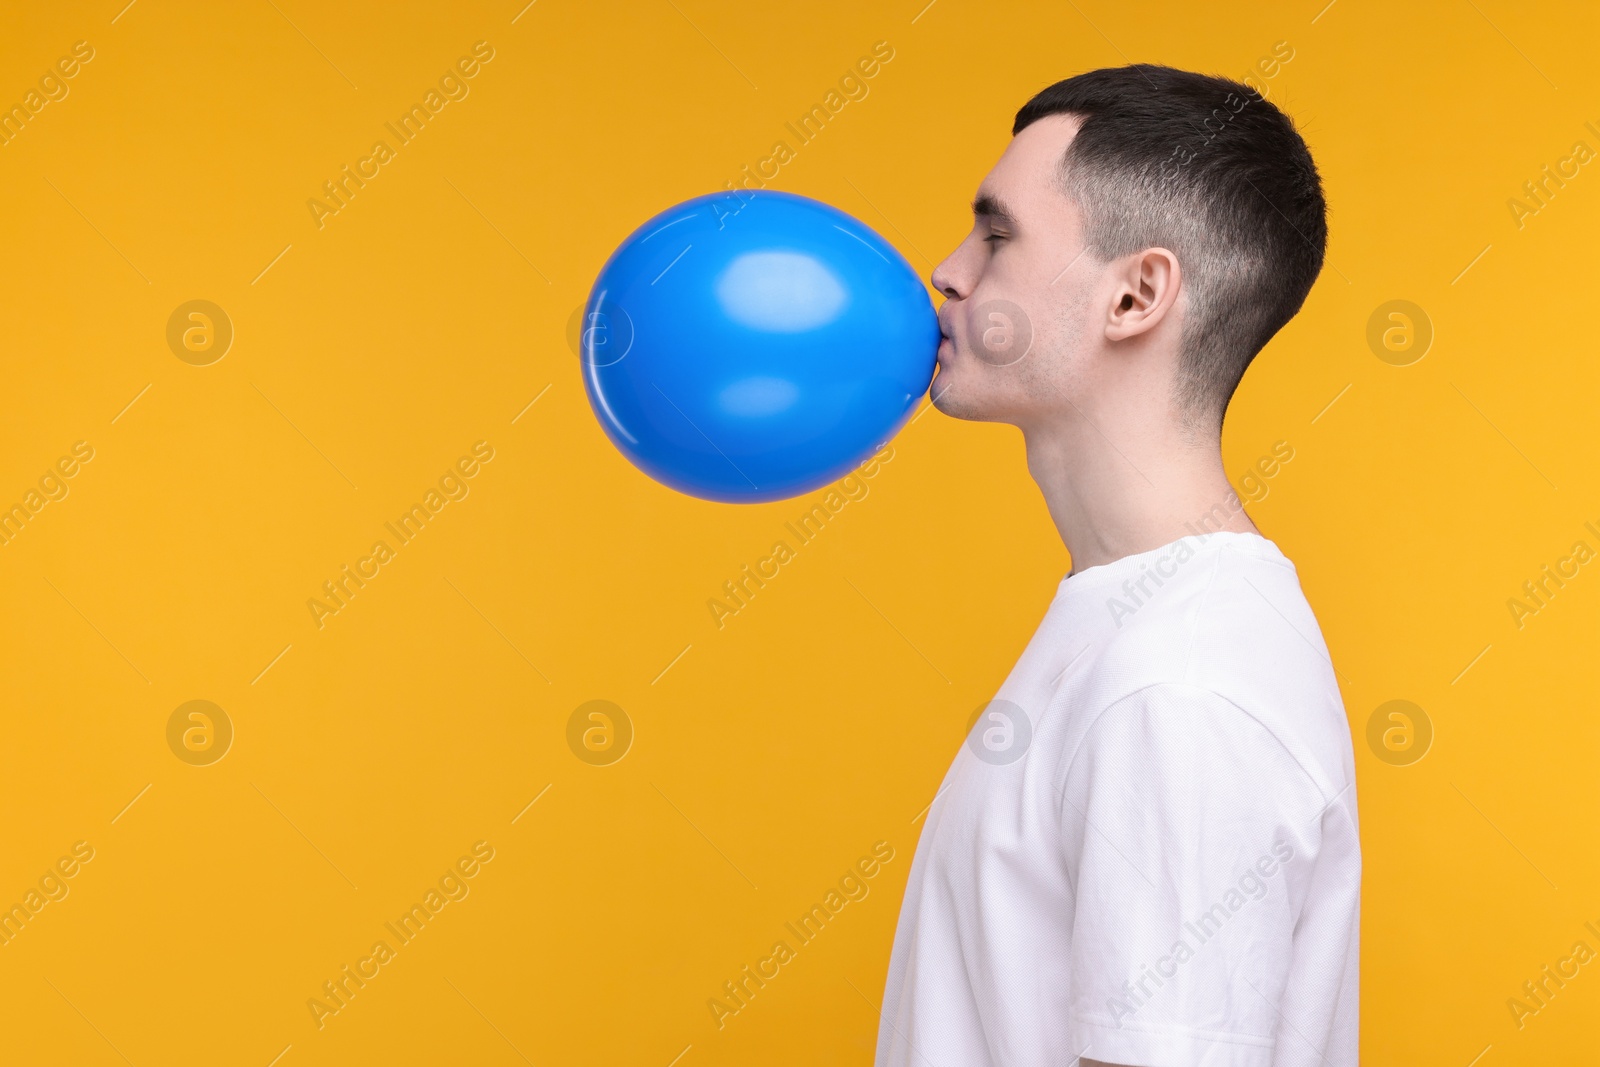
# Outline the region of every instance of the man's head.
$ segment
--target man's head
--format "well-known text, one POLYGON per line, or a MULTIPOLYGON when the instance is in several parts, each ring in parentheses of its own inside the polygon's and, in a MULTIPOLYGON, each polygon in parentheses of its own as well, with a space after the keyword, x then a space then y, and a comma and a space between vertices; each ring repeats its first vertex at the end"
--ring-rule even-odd
POLYGON ((1326 210, 1319 176, 1309 152, 1287 115, 1244 84, 1162 66, 1140 65, 1097 70, 1051 85, 1017 112, 1011 143, 978 189, 972 233, 933 271, 933 285, 942 292, 940 370, 932 389, 933 402, 948 415, 1029 426, 1108 397, 1119 407, 1139 399, 1179 421, 1186 432, 1216 433, 1234 390, 1253 356, 1300 308, 1322 266, 1326 242, 1326 210))

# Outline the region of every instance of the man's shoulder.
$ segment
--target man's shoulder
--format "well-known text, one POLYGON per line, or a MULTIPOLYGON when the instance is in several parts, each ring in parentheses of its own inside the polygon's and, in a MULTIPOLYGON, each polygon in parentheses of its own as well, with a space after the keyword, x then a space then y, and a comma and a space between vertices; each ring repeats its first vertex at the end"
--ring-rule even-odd
POLYGON ((1194 569, 1156 590, 1123 625, 1113 628, 1083 667, 1075 702, 1090 720, 1107 711, 1157 701, 1162 707, 1180 710, 1188 705, 1210 716, 1233 714, 1252 722, 1309 768, 1322 786, 1341 781, 1351 764, 1349 728, 1334 666, 1292 564, 1272 547, 1224 544, 1194 560, 1194 569))
POLYGON ((1305 597, 1294 566, 1264 538, 1207 543, 1191 562, 1173 564, 1177 572, 1159 586, 1150 581, 1108 604, 1113 623, 1091 669, 1098 674, 1129 679, 1134 686, 1168 681, 1201 686, 1230 698, 1246 698, 1263 679, 1271 677, 1321 691, 1335 681, 1331 662, 1317 619, 1305 597))

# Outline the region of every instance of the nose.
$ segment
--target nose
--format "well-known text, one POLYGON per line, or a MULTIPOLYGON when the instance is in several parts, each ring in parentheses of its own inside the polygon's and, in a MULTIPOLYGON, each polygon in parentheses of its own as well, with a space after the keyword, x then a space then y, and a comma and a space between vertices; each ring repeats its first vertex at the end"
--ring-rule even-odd
POLYGON ((951 268, 954 253, 935 267, 930 277, 931 284, 939 292, 948 299, 958 299, 960 295, 954 284, 951 268))
POLYGON ((977 273, 973 268, 970 251, 971 235, 965 240, 936 266, 930 277, 931 285, 948 299, 962 299, 969 295, 975 282, 977 273))

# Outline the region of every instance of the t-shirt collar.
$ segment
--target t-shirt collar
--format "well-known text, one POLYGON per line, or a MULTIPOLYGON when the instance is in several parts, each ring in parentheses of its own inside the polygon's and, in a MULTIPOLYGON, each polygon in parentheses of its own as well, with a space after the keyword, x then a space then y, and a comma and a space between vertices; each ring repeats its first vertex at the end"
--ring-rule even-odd
POLYGON ((1150 565, 1159 558, 1180 552, 1183 544, 1187 542, 1191 551, 1198 554, 1208 549, 1233 547, 1259 557, 1287 561, 1273 542, 1258 533, 1247 531, 1215 531, 1186 535, 1161 546, 1069 573, 1059 584, 1058 595, 1069 592, 1076 596, 1110 585, 1118 585, 1124 579, 1138 574, 1141 564, 1150 565))

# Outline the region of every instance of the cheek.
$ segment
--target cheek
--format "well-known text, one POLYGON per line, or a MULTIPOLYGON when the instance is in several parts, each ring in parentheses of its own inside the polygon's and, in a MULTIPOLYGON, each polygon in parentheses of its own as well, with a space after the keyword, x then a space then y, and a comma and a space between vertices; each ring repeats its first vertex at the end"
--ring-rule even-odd
POLYGON ((1046 289, 1035 296, 1034 332, 1029 359, 1031 380, 1047 388, 1059 401, 1063 392, 1071 394, 1085 375, 1082 353, 1092 350, 1092 339, 1087 336, 1087 296, 1066 287, 1069 279, 1064 278, 1056 289, 1046 289))

